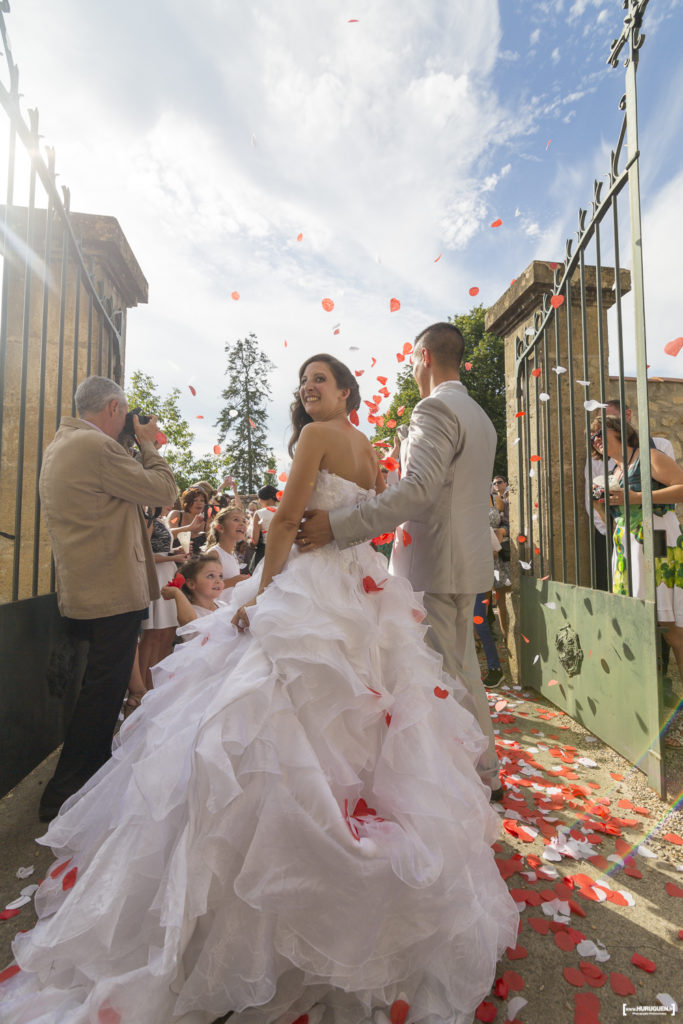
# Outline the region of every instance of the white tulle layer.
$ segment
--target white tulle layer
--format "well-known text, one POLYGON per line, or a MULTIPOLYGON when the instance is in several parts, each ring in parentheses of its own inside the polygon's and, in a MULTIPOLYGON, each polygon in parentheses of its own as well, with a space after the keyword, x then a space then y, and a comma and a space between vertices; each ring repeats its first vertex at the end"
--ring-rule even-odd
POLYGON ((311 555, 295 555, 251 611, 250 634, 237 636, 230 618, 256 587, 254 579, 236 587, 230 606, 192 624, 199 633, 157 668, 154 688, 124 725, 111 761, 67 804, 42 841, 70 864, 54 878, 48 876, 37 893, 38 925, 14 943, 21 972, 4 984, 0 1020, 14 1024, 167 1024, 194 1010, 191 1021, 209 1021, 233 1009, 233 1024, 289 1024, 306 1011, 335 1024, 361 1024, 402 996, 411 1006, 407 1021, 465 1022, 490 988, 499 954, 516 940, 518 914, 489 850, 499 824, 473 766, 485 744, 477 725, 452 697, 436 697, 434 688, 453 685, 423 641, 422 606, 405 581, 387 576, 385 561, 366 545, 341 553, 331 546, 311 555), (362 580, 370 575, 384 590, 366 594, 362 580), (76 882, 65 894, 62 881, 76 866, 76 882))

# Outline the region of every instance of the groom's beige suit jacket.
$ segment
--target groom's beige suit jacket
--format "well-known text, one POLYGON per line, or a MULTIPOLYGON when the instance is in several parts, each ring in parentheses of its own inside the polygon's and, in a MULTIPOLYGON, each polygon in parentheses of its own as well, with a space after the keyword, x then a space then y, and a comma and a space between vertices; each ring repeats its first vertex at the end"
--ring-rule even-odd
POLYGON ((447 381, 438 385, 430 395, 414 407, 409 428, 401 428, 401 480, 376 497, 353 508, 336 509, 330 512, 330 525, 339 547, 346 548, 402 526, 396 533, 391 562, 391 572, 408 578, 415 590, 432 593, 475 594, 490 590, 493 579, 492 549, 489 524, 489 499, 496 445, 496 430, 483 409, 468 395, 466 387, 459 381, 447 381))

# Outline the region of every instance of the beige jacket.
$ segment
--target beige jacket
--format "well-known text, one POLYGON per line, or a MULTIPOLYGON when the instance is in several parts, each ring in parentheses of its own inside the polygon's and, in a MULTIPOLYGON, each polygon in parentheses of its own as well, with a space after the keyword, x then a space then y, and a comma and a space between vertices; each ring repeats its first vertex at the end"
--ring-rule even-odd
POLYGON ((83 420, 64 416, 55 437, 44 453, 39 485, 42 509, 51 541, 56 573, 59 608, 64 616, 77 619, 99 618, 142 609, 159 596, 156 570, 141 505, 159 506, 172 504, 178 495, 171 469, 150 442, 142 444, 142 465, 127 454, 117 442, 83 420))
POLYGON ((496 446, 496 430, 483 409, 468 395, 466 387, 459 380, 440 383, 430 395, 415 406, 408 429, 400 428, 402 477, 399 483, 371 500, 360 503, 357 507, 335 509, 330 512, 330 525, 339 547, 346 548, 403 525, 412 540, 404 544, 403 529, 396 531, 390 570, 392 574, 407 577, 415 590, 432 593, 475 594, 489 590, 494 576, 488 512, 489 496, 496 446))

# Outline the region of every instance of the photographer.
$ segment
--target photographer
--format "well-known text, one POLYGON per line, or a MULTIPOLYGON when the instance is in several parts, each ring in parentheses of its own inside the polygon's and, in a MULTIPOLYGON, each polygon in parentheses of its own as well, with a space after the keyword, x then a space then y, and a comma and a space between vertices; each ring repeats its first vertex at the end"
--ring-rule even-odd
POLYGON ((57 815, 62 802, 78 790, 110 756, 112 737, 131 672, 142 614, 159 592, 155 565, 141 505, 164 506, 175 501, 176 487, 171 470, 153 445, 158 429, 155 416, 144 424, 134 415, 130 424, 139 443, 141 462, 131 458, 118 442, 128 414, 126 396, 118 384, 104 377, 92 376, 81 382, 74 397, 79 418, 63 417, 55 438, 45 451, 40 478, 40 497, 55 562, 59 607, 73 636, 90 644, 81 688, 55 773, 46 787, 40 805, 40 819, 47 822, 57 815))

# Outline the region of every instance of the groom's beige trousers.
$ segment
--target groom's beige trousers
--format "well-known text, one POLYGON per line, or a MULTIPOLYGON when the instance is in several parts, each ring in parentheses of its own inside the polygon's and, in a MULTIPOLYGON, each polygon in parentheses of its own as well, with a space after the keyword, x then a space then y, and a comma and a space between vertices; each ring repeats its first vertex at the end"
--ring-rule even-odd
POLYGON ((462 702, 477 720, 489 744, 477 764, 477 771, 481 779, 494 790, 500 786, 499 769, 492 723, 486 691, 482 683, 474 640, 473 619, 476 594, 445 594, 424 592, 423 599, 429 628, 425 639, 432 649, 442 656, 444 671, 452 677, 457 677, 466 688, 471 698, 471 707, 462 702))

